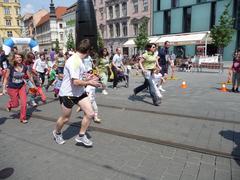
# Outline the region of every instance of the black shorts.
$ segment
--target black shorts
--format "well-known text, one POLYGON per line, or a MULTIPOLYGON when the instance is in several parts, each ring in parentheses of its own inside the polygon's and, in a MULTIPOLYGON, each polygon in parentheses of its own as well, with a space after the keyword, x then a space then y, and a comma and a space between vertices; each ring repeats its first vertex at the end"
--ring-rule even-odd
POLYGON ((60 103, 61 104, 63 104, 66 108, 70 109, 76 104, 83 99, 88 96, 86 92, 84 92, 80 97, 68 96, 61 96, 59 97, 60 103))
POLYGON ((163 77, 165 74, 168 74, 168 64, 164 65, 160 65, 162 69, 161 69, 160 73, 162 74, 163 77))

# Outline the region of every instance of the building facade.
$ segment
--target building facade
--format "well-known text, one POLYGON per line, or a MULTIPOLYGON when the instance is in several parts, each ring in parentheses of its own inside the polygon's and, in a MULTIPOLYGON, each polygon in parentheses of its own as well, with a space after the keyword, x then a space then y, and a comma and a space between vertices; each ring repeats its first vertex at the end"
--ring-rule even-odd
POLYGON ((50 51, 51 49, 56 47, 56 43, 58 40, 60 49, 63 49, 64 47, 64 23, 62 19, 62 14, 63 16, 66 12, 67 8, 65 7, 57 7, 55 10, 55 7, 52 1, 51 0, 50 8, 50 12, 41 18, 37 25, 36 26, 36 40, 38 41, 39 45, 41 51, 50 51))
POLYGON ((0 33, 1 41, 9 37, 21 37, 22 33, 21 27, 22 25, 21 20, 22 22, 21 13, 20 15, 21 8, 20 1, 18 0, 0 0, 0 33))
POLYGON ((66 12, 62 17, 64 24, 64 46, 63 50, 65 51, 67 50, 66 46, 68 39, 69 35, 71 34, 74 40, 75 43, 75 38, 76 30, 75 32, 76 17, 76 13, 77 3, 73 4, 72 6, 68 7, 66 12))
MULTIPOLYGON (((147 17, 148 21, 148 34, 151 34, 151 0, 93 0, 96 15, 97 25, 99 32, 103 39, 105 44, 105 47, 108 48, 109 52, 114 53, 117 47, 122 48, 124 54, 130 55, 134 54, 134 47, 124 47, 123 45, 128 39, 138 36, 138 29, 144 17, 147 17)), ((77 3, 76 3, 68 8, 67 13, 63 17, 64 21, 66 25, 64 28, 64 36, 67 42, 68 33, 72 33, 74 38, 75 40, 75 23, 76 19, 75 12, 77 3)))
MULTIPOLYGON (((224 49, 224 53, 223 60, 232 60, 232 56, 235 49, 240 47, 240 0, 153 0, 153 21, 152 25, 153 35, 162 35, 171 34, 184 33, 204 31, 209 31, 213 26, 218 24, 219 19, 225 8, 226 4, 230 3, 229 9, 229 13, 235 18, 235 28, 232 39, 231 43, 224 49)), ((190 45, 188 46, 183 46, 182 48, 187 56, 192 56, 196 54, 196 45, 190 45)), ((211 51, 212 48, 210 44, 208 48, 211 51)), ((178 47, 174 47, 175 52, 178 47)))
POLYGON ((42 17, 48 14, 48 11, 46 9, 42 9, 32 14, 30 13, 25 14, 23 17, 23 22, 24 26, 23 33, 23 37, 26 37, 35 38, 36 34, 36 25, 38 24, 42 17))
POLYGON ((96 14, 97 24, 99 30, 104 40, 106 46, 112 54, 114 53, 116 48, 118 47, 122 48, 124 54, 130 55, 134 55, 134 47, 124 47, 123 44, 129 39, 137 36, 138 34, 139 27, 144 17, 147 17, 148 21, 148 34, 151 35, 151 0, 93 0, 96 14))

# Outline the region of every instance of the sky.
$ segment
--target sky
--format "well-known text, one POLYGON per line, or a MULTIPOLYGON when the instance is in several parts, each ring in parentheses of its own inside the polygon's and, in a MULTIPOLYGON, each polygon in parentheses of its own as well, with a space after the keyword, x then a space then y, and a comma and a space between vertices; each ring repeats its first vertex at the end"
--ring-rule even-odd
MULTIPOLYGON (((51 0, 20 0, 22 9, 21 10, 22 15, 24 15, 26 13, 33 13, 39 10, 40 9, 44 8, 48 10, 49 12, 49 8, 51 0)), ((55 5, 55 7, 60 6, 66 6, 66 7, 70 6, 78 0, 53 0, 53 2, 55 5)))

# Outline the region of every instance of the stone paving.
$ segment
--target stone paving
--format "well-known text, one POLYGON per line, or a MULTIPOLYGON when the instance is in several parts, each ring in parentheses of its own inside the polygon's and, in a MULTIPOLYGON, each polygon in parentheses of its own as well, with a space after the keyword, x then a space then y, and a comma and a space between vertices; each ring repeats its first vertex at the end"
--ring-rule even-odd
MULTIPOLYGON (((73 137, 78 133, 76 127, 67 126, 63 137, 70 140, 65 145, 59 146, 53 142, 51 135, 54 123, 37 117, 44 117, 53 120, 59 116, 60 108, 57 100, 39 107, 34 111, 29 124, 25 125, 19 124, 13 117, 14 112, 10 113, 0 110, 0 165, 1 169, 11 166, 15 171, 9 179, 112 179, 157 179, 162 180, 181 179, 185 180, 192 179, 200 180, 217 179, 226 179, 239 180, 240 164, 237 160, 219 157, 165 146, 112 135, 95 131, 90 132, 95 143, 93 148, 87 149, 75 145, 73 137), (62 170, 65 167, 66 172, 62 170)), ((143 82, 141 77, 132 75, 130 88, 109 89, 109 96, 98 94, 97 101, 99 105, 100 115, 103 120, 103 124, 92 124, 92 126, 140 136, 163 140, 221 152, 239 156, 240 150, 240 128, 239 109, 236 105, 239 101, 240 94, 228 93, 222 93, 216 89, 220 86, 219 82, 226 80, 226 75, 217 73, 177 73, 178 81, 169 81, 165 86, 167 91, 164 95, 163 101, 160 107, 152 106, 148 93, 144 92, 135 97, 131 96, 133 87, 143 82), (188 88, 184 90, 179 87, 183 79, 187 81, 188 88)), ((78 123, 82 115, 74 112, 72 122, 78 123)), ((0 106, 3 110, 7 97, 1 96, 0 106)), ((53 97, 52 92, 47 92, 48 97, 53 97)))
POLYGON ((86 148, 76 145, 73 138, 78 132, 77 128, 70 126, 65 126, 64 136, 67 141, 65 145, 57 145, 53 140, 51 133, 54 123, 38 119, 31 118, 31 122, 27 125, 19 124, 16 119, 9 118, 8 113, 0 111, 1 117, 7 117, 8 119, 3 122, 0 127, 0 140, 1 144, 0 149, 0 165, 1 169, 8 168, 14 168, 14 173, 7 179, 20 180, 56 179, 61 180, 67 179, 70 180, 81 179, 88 180, 111 180, 129 180, 189 180, 239 180, 240 175, 239 166, 234 160, 173 148, 165 146, 148 143, 92 131, 89 132, 94 142, 94 148, 86 148))

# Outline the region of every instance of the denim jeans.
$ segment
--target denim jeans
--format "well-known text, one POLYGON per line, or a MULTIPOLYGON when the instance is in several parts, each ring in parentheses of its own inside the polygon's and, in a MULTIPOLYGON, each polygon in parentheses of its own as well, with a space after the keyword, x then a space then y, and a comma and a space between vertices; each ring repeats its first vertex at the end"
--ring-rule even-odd
POLYGON ((144 77, 145 79, 144 84, 139 86, 134 89, 135 94, 136 94, 145 89, 148 87, 149 89, 150 94, 152 98, 153 102, 156 106, 157 103, 159 106, 160 102, 160 99, 158 95, 157 94, 154 83, 152 78, 151 71, 146 71, 148 72, 144 73, 144 77))

